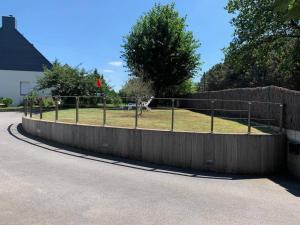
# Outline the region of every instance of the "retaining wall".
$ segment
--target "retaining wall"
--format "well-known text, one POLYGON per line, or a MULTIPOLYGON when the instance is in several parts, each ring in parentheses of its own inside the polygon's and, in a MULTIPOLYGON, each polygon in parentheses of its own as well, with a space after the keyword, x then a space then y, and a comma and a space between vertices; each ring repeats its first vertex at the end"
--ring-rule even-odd
MULTIPOLYGON (((240 88, 215 91, 202 92, 194 94, 187 95, 186 98, 203 99, 231 100, 268 102, 277 103, 282 103, 284 106, 283 127, 287 129, 300 131, 300 92, 274 86, 267 86, 269 87, 247 88, 240 88)), ((280 121, 280 111, 278 105, 274 105, 259 103, 254 103, 252 107, 252 116, 255 117, 264 119, 271 118, 280 121)), ((241 110, 247 110, 248 104, 241 104, 241 102, 219 102, 217 107, 222 108, 241 110)), ((200 101, 186 101, 181 103, 183 107, 204 108, 210 108, 210 102, 200 101)), ((278 122, 273 124, 278 126, 278 122)))
POLYGON ((57 122, 43 121, 23 117, 22 125, 25 131, 31 134, 42 138, 82 149, 90 150, 101 153, 159 164, 199 170, 241 174, 268 174, 276 172, 285 167, 285 137, 282 135, 259 135, 225 134, 194 133, 136 129, 69 124, 57 122))

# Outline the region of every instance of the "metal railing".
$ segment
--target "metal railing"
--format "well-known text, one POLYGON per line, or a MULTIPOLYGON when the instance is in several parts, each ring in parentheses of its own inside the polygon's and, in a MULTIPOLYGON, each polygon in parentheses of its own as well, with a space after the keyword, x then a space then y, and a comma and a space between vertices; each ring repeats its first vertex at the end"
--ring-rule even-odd
MULTIPOLYGON (((283 112, 284 108, 283 104, 278 103, 251 101, 208 99, 171 98, 153 98, 150 105, 152 110, 161 110, 162 118, 161 123, 166 121, 166 116, 169 121, 168 130, 172 131, 179 130, 187 130, 180 128, 176 129, 176 122, 180 123, 183 119, 194 126, 194 122, 199 123, 201 119, 189 121, 183 114, 189 112, 200 113, 211 118, 205 117, 205 122, 210 122, 209 130, 204 130, 199 127, 199 131, 204 131, 212 133, 217 132, 216 126, 218 126, 216 119, 220 121, 220 119, 228 121, 238 121, 243 126, 247 128, 246 133, 251 134, 253 128, 262 130, 267 128, 273 131, 269 132, 283 132, 283 112), (176 111, 187 110, 182 112, 180 118, 176 118, 176 111)), ((71 109, 75 109, 74 123, 80 123, 81 115, 80 110, 92 108, 100 110, 89 115, 92 116, 98 115, 98 117, 91 122, 94 125, 107 126, 109 117, 114 115, 114 110, 134 112, 134 114, 127 117, 135 119, 132 125, 135 129, 142 128, 150 128, 144 126, 140 126, 139 122, 148 119, 142 117, 144 105, 141 97, 127 97, 119 98, 119 102, 115 103, 113 99, 107 96, 45 96, 34 98, 25 98, 24 113, 25 117, 44 119, 44 114, 54 113, 54 122, 60 121, 59 115, 60 111, 71 109), (48 98, 53 102, 49 106, 45 106, 44 100, 48 98), (33 110, 35 108, 38 106, 38 110, 33 110), (101 109, 102 115, 100 113, 101 109)), ((66 120, 72 120, 73 116, 64 118, 66 120)), ((182 127, 189 127, 187 123, 182 127)), ((130 127, 126 122, 126 127, 130 127)), ((118 126, 117 123, 112 126, 118 126)))

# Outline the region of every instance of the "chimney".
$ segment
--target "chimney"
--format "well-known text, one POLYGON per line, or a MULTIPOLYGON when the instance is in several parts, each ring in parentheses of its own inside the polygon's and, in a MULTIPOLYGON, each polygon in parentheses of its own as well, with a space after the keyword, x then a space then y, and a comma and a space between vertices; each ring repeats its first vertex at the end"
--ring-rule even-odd
POLYGON ((16 28, 16 24, 15 17, 14 17, 11 15, 7 16, 2 16, 2 28, 5 29, 14 29, 16 28))

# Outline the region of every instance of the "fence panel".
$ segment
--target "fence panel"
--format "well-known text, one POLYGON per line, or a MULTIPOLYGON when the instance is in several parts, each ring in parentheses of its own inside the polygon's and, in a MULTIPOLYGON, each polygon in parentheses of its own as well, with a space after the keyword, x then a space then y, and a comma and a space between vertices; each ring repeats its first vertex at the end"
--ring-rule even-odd
MULTIPOLYGON (((279 103, 283 104, 284 108, 283 117, 283 127, 289 129, 300 130, 300 92, 274 86, 268 86, 270 87, 247 88, 243 88, 231 89, 219 91, 204 92, 193 94, 188 95, 185 97, 195 99, 200 99, 204 97, 209 99, 232 100, 251 101, 273 103, 279 103)), ((278 120, 280 116, 278 109, 278 105, 270 104, 258 104, 254 106, 253 117, 267 121, 267 119, 274 118, 278 120)), ((188 107, 191 106, 191 102, 186 102, 184 107, 188 107)), ((241 106, 237 101, 234 105, 237 109, 241 106)), ((277 122, 272 124, 270 119, 269 121, 270 125, 278 126, 277 122)))

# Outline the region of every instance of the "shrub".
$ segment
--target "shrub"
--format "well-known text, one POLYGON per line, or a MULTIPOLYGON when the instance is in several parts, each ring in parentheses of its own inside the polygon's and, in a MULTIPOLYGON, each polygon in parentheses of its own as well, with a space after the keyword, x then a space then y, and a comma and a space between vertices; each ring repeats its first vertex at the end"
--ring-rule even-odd
POLYGON ((152 83, 148 81, 143 81, 143 79, 138 77, 134 77, 134 78, 129 79, 123 86, 121 90, 119 92, 120 95, 124 97, 142 97, 146 96, 149 97, 154 95, 154 92, 152 87, 152 83))
POLYGON ((43 103, 43 107, 47 108, 52 107, 55 105, 54 100, 50 97, 46 97, 48 98, 43 98, 42 103, 43 103))
POLYGON ((112 92, 107 95, 106 103, 108 104, 112 104, 116 107, 118 107, 122 104, 122 100, 120 96, 116 93, 114 92, 112 92))
POLYGON ((13 100, 10 98, 0 98, 0 103, 2 103, 7 107, 13 103, 13 100))
POLYGON ((112 102, 114 106, 118 107, 122 104, 122 100, 120 96, 116 95, 112 97, 112 102))

